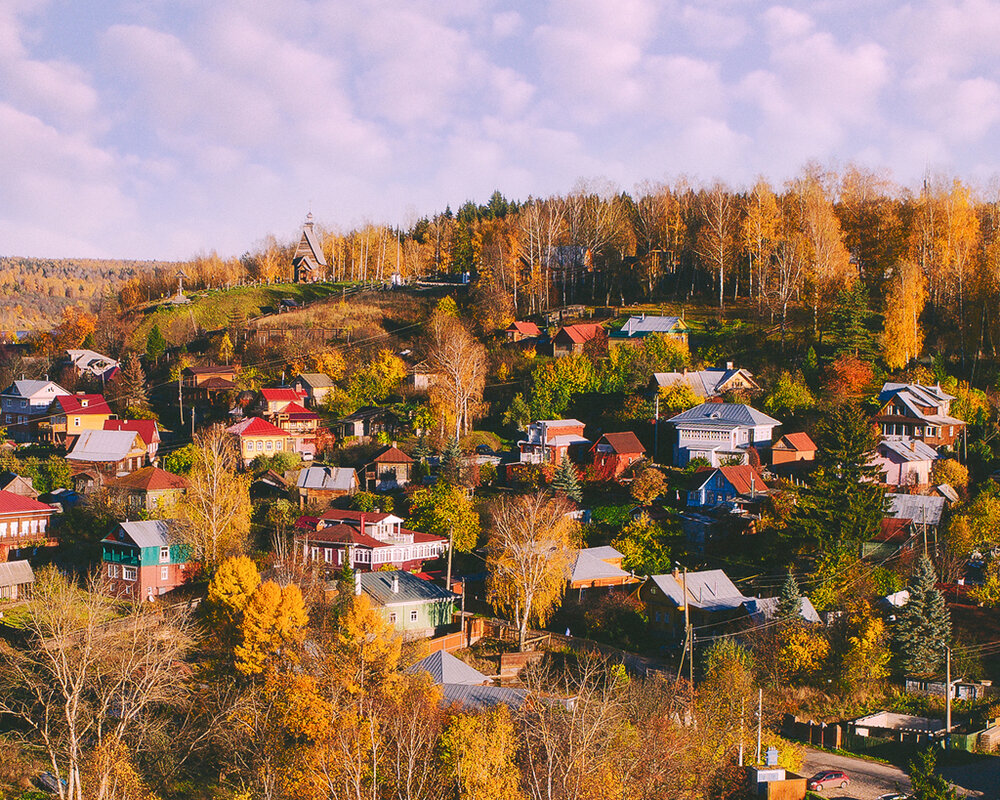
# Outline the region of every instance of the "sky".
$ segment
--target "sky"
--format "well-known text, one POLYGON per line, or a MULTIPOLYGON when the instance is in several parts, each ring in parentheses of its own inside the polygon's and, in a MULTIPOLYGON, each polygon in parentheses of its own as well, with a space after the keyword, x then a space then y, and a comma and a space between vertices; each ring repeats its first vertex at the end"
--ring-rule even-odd
POLYGON ((345 230, 369 222, 408 226, 420 218, 471 200, 484 203, 496 188, 512 200, 567 193, 581 182, 633 192, 642 182, 722 180, 739 189, 763 174, 778 186, 812 160, 837 169, 851 162, 888 172, 903 185, 916 186, 927 172, 952 175, 985 187, 1000 171, 1000 0, 813 0, 777 5, 749 0, 513 0, 0 0, 0 256, 182 259, 214 250, 223 256, 240 255, 269 234, 292 240, 309 210, 326 227, 345 230))

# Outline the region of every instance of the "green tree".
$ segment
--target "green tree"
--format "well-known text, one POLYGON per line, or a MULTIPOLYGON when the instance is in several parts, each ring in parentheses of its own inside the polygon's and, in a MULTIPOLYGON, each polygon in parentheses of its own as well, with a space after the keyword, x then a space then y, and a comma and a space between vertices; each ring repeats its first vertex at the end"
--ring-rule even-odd
POLYGON ((189 443, 178 448, 166 454, 163 458, 163 469, 169 472, 179 475, 186 475, 191 471, 196 457, 198 448, 195 444, 189 443))
POLYGON ((146 383, 146 376, 138 356, 134 353, 130 353, 126 358, 124 364, 119 372, 112 381, 112 402, 117 410, 126 418, 149 418, 149 404, 146 383))
POLYGON ((146 342, 146 355, 148 360, 154 363, 158 363, 159 359, 164 353, 167 347, 167 343, 158 325, 154 324, 150 330, 146 342))
POLYGON ((877 341, 867 326, 873 315, 869 307, 869 298, 867 288, 861 280, 855 280, 852 284, 839 292, 836 304, 831 314, 831 332, 834 345, 834 356, 848 354, 861 358, 872 358, 877 348, 877 341))
POLYGON ((671 528, 669 534, 663 525, 652 520, 643 512, 634 520, 625 525, 619 534, 610 544, 622 554, 624 567, 641 575, 657 575, 669 572, 672 562, 672 548, 680 544, 683 537, 675 523, 670 523, 671 528))
POLYGON ((379 352, 375 358, 354 370, 348 382, 348 394, 359 405, 369 405, 383 402, 395 391, 406 376, 406 368, 402 361, 390 350, 384 349, 379 352))
POLYGON ((447 537, 449 541, 448 568, 448 581, 450 586, 452 551, 469 552, 475 547, 481 529, 480 518, 475 509, 470 492, 463 488, 444 481, 438 481, 433 487, 416 491, 411 497, 410 520, 414 529, 426 533, 447 537))
POLYGON ((930 746, 919 752, 909 764, 909 772, 914 800, 958 800, 958 796, 956 791, 943 776, 936 771, 937 750, 935 746, 930 746))
POLYGON ((576 468, 570 460, 568 454, 564 454, 562 461, 556 470, 553 479, 552 488, 557 493, 578 502, 583 498, 578 474, 576 468))
POLYGON ((702 402, 687 383, 677 382, 659 389, 660 409, 661 416, 668 412, 680 412, 694 407, 702 402))
POLYGON ((584 354, 573 354, 539 364, 532 374, 532 388, 530 401, 531 417, 535 419, 556 419, 561 418, 575 395, 587 390, 594 385, 595 375, 593 364, 584 354))
POLYGON ((924 554, 919 559, 914 573, 908 585, 909 598, 898 614, 895 629, 895 642, 901 665, 906 673, 916 674, 933 672, 939 665, 950 635, 950 616, 943 597, 936 587, 937 577, 930 559, 924 554))
POLYGON ((764 407, 770 413, 782 413, 794 415, 814 407, 815 399, 800 374, 794 375, 784 370, 780 375, 771 392, 764 401, 764 407))
POLYGON ((799 586, 793 574, 789 571, 779 596, 778 613, 780 618, 795 621, 799 619, 802 607, 802 600, 799 586))
POLYGON ((465 455, 457 438, 453 438, 448 441, 440 457, 439 468, 440 475, 443 480, 456 486, 463 483, 467 475, 467 464, 465 455))

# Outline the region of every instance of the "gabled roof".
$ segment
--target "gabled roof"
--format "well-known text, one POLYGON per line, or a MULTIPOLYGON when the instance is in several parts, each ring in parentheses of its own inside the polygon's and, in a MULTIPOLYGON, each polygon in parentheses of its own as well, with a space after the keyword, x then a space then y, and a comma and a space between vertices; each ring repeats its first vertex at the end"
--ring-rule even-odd
POLYGON ((108 482, 109 487, 147 491, 180 490, 188 488, 189 483, 186 478, 166 471, 156 466, 146 466, 131 474, 116 478, 108 482))
POLYGON ((604 579, 631 578, 631 573, 607 561, 611 560, 621 560, 624 555, 612 547, 606 546, 604 547, 586 548, 578 550, 576 558, 570 570, 569 580, 573 583, 580 581, 591 581, 604 579))
POLYGON ((409 572, 398 570, 360 573, 361 588, 377 605, 386 606, 420 603, 433 603, 455 598, 454 594, 430 582, 417 577, 409 572), (398 591, 393 592, 393 578, 398 579, 398 591))
POLYGON ((75 394, 71 395, 60 395, 54 399, 53 404, 61 411, 65 413, 73 413, 83 415, 110 415, 112 412, 104 397, 98 394, 75 394))
POLYGON ((579 323, 572 325, 564 326, 559 329, 554 338, 569 338, 571 342, 578 344, 582 344, 595 338, 605 335, 606 331, 602 325, 595 323, 579 323))
POLYGON ((357 480, 355 471, 351 468, 322 466, 312 466, 301 470, 298 477, 297 487, 302 489, 333 490, 349 491, 355 485, 357 480))
POLYGON ((611 338, 625 338, 642 337, 652 333, 673 333, 679 331, 684 331, 688 328, 681 318, 676 316, 659 316, 642 314, 644 315, 630 317, 618 331, 612 332, 611 338))
POLYGON ((234 434, 241 437, 260 436, 283 437, 287 436, 285 431, 269 422, 259 417, 250 417, 228 428, 227 432, 234 434))
POLYGON ((620 454, 637 454, 641 455, 645 453, 645 449, 634 432, 628 431, 627 432, 609 433, 602 435, 595 445, 595 449, 603 443, 610 445, 613 453, 620 454))
MULTIPOLYGON (((295 253, 301 252, 303 239, 309 250, 311 258, 323 266, 327 265, 321 244, 313 229, 313 221, 311 211, 307 216, 306 221, 302 228, 302 235, 295 253)), ((298 258, 308 258, 308 256, 298 256, 298 258)))
MULTIPOLYGON (((748 598, 742 595, 725 573, 721 570, 710 570, 699 572, 688 572, 686 578, 687 598, 692 607, 709 611, 716 611, 739 608, 748 598)), ((684 594, 682 586, 685 579, 680 575, 664 575, 650 576, 649 580, 678 607, 684 606, 684 594)))
MULTIPOLYGON (((744 605, 748 614, 757 621, 769 621, 777 616, 780 598, 773 597, 771 598, 754 598, 746 601, 744 605)), ((815 608, 808 597, 802 595, 801 599, 800 615, 805 621, 818 624, 821 620, 815 608)))
POLYGON ((717 468, 729 483, 733 486, 737 494, 744 495, 766 492, 767 488, 762 475, 756 468, 750 465, 743 464, 739 465, 725 466, 717 468))
POLYGON ((24 560, 19 560, 8 562, 0 562, 0 586, 7 587, 17 586, 34 583, 34 573, 28 561, 24 560))
POLYGON ((53 381, 41 380, 16 380, 1 393, 4 395, 25 398, 29 398, 41 393, 45 393, 51 396, 66 395, 71 394, 53 381))
POLYGON ((184 368, 183 372, 186 374, 194 375, 224 373, 235 375, 238 369, 232 365, 207 365, 205 366, 189 366, 184 368))
POLYGON ((796 451, 816 451, 816 445, 806 432, 796 432, 783 435, 774 445, 772 449, 796 451))
POLYGON ((415 463, 413 459, 402 451, 397 447, 393 445, 386 448, 373 458, 372 463, 391 463, 395 464, 404 463, 415 463))
POLYGON ((198 384, 197 388, 207 390, 229 390, 234 388, 238 385, 234 381, 220 377, 211 377, 198 384))
POLYGON ((107 543, 130 544, 140 548, 169 546, 168 529, 167 523, 161 520, 147 520, 145 521, 129 521, 120 523, 117 528, 102 541, 107 543))
POLYGON ((703 370, 688 370, 684 372, 676 372, 654 373, 652 383, 661 388, 671 387, 679 384, 687 386, 695 396, 704 399, 715 396, 724 391, 725 385, 736 376, 741 375, 752 387, 759 389, 750 372, 740 368, 729 369, 712 368, 703 370))
POLYGON ((323 513, 319 519, 326 520, 348 520, 358 522, 363 518, 366 523, 377 523, 389 520, 395 523, 402 523, 402 518, 389 513, 379 512, 363 512, 352 510, 329 509, 323 513))
POLYGON ((935 406, 940 402, 954 400, 955 397, 943 391, 939 385, 929 386, 918 383, 900 383, 886 382, 881 389, 879 396, 879 402, 884 404, 889 398, 901 391, 907 391, 923 405, 935 406))
POLYGON ((262 396, 265 401, 269 403, 274 402, 286 402, 291 403, 299 401, 303 395, 300 392, 292 388, 284 387, 279 387, 275 388, 265 388, 260 390, 262 396))
POLYGON ((302 373, 296 377, 312 389, 333 387, 336 385, 332 378, 328 375, 323 373, 302 373))
POLYGON ((912 520, 915 524, 930 525, 935 526, 940 524, 943 512, 946 505, 946 499, 942 497, 896 493, 887 493, 886 497, 890 502, 890 507, 887 513, 888 517, 912 520))
POLYGON ((537 324, 529 321, 514 321, 508 327, 506 331, 519 333, 525 336, 536 337, 541 335, 541 331, 537 324))
POLYGON ((53 507, 40 502, 35 499, 4 490, 0 490, 0 515, 7 514, 30 513, 34 513, 42 511, 52 513, 54 511, 53 507))
POLYGON ((133 431, 139 434, 143 441, 147 446, 160 442, 158 426, 156 420, 146 419, 141 420, 125 419, 106 420, 102 429, 109 431, 133 431))
POLYGON ((522 689, 484 685, 442 684, 443 705, 456 705, 467 711, 476 711, 494 707, 501 704, 506 705, 515 710, 523 705, 527 697, 527 692, 522 689))
POLYGON ((912 520, 904 518, 894 518, 890 517, 881 519, 879 533, 874 536, 874 541, 882 543, 897 544, 902 545, 911 537, 909 531, 912 520))
POLYGON ((939 455, 935 449, 920 440, 914 439, 886 439, 879 443, 879 450, 885 449, 898 458, 905 462, 932 461, 938 459, 939 455))
POLYGON ((769 425, 776 426, 781 424, 779 420, 773 418, 745 404, 721 403, 703 403, 693 408, 682 412, 670 418, 669 422, 679 425, 702 426, 706 425, 727 428, 746 426, 769 425))
POLYGON ((390 410, 384 407, 370 406, 365 406, 342 418, 339 422, 350 422, 361 421, 373 418, 381 415, 394 416, 390 410))
POLYGON ((99 376, 118 367, 120 362, 89 349, 68 349, 66 352, 68 360, 81 372, 88 372, 94 375, 99 376))
POLYGON ((425 657, 408 668, 407 672, 412 673, 426 671, 437 685, 450 684, 471 686, 485 684, 489 681, 488 677, 456 657, 443 650, 439 650, 425 657))
POLYGON ((66 457, 69 460, 95 462, 115 462, 123 460, 137 447, 136 439, 141 438, 135 431, 127 431, 87 430, 80 433, 71 450, 66 457))
POLYGON ((338 523, 316 530, 311 531, 306 537, 307 544, 320 543, 340 544, 360 546, 372 549, 383 547, 387 544, 372 537, 349 524, 343 523, 338 523))
POLYGON ((320 420, 319 415, 296 402, 290 402, 277 413, 286 415, 291 419, 300 420, 320 420))

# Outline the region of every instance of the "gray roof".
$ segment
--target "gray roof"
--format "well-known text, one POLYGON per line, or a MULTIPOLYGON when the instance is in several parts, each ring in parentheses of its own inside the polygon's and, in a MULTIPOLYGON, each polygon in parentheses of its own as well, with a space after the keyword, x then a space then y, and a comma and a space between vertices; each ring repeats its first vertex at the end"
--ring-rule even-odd
POLYGON ((605 559, 620 559, 624 556, 613 547, 605 546, 601 547, 580 549, 572 566, 570 577, 571 582, 595 580, 610 578, 622 578, 629 577, 630 573, 604 560, 605 559))
POLYGON ((942 497, 919 495, 887 493, 886 497, 890 500, 890 508, 887 514, 888 518, 909 519, 916 523, 936 526, 940 524, 943 511, 946 505, 946 499, 942 497))
POLYGON ((669 421, 676 425, 703 426, 707 425, 728 428, 743 426, 769 425, 776 426, 781 424, 779 420, 773 418, 745 404, 721 403, 703 403, 695 407, 674 416, 669 421))
POLYGON ((720 394, 719 387, 724 385, 736 375, 742 373, 746 379, 752 382, 751 372, 741 369, 714 369, 694 370, 683 372, 674 372, 654 373, 652 383, 659 387, 671 387, 677 385, 686 385, 696 397, 704 399, 720 394))
POLYGON ((918 400, 927 405, 936 405, 940 402, 957 399, 943 391, 939 385, 932 387, 917 383, 897 383, 887 382, 883 386, 879 396, 880 402, 884 403, 893 395, 901 391, 908 391, 918 400))
POLYGON ((0 562, 0 586, 7 587, 29 584, 34 582, 34 576, 33 571, 28 561, 23 560, 8 562, 0 562))
POLYGON ((489 678, 463 661, 443 650, 439 650, 425 657, 410 667, 407 671, 411 673, 423 670, 429 673, 436 684, 479 685, 487 683, 489 678))
POLYGON ((160 547, 169 546, 168 533, 169 529, 167 523, 161 520, 148 520, 144 521, 134 521, 120 523, 117 529, 104 540, 124 544, 130 544, 117 535, 120 529, 139 548, 160 547))
POLYGON ((303 227, 303 232, 315 259, 318 264, 323 266, 327 265, 322 247, 311 225, 308 224, 303 227))
MULTIPOLYGON (((749 615, 764 621, 768 621, 776 617, 778 610, 780 598, 774 597, 770 598, 756 598, 745 601, 744 605, 749 615)), ((801 604, 800 615, 806 622, 817 623, 821 620, 813 605, 808 597, 801 596, 801 604)))
POLYGON ((484 709, 496 706, 504 703, 513 709, 521 708, 528 694, 525 690, 512 688, 483 685, 449 684, 442 684, 443 705, 457 704, 464 710, 471 711, 484 709))
POLYGON ((115 462, 123 460, 133 448, 134 440, 138 434, 134 431, 109 431, 85 430, 79 435, 70 453, 65 457, 69 460, 95 462, 115 462))
POLYGON ((925 461, 932 461, 940 457, 937 451, 932 447, 920 440, 914 439, 902 439, 898 440, 888 439, 882 441, 878 447, 885 448, 895 454, 904 461, 908 462, 925 461))
POLYGON ((640 337, 652 333, 671 333, 679 326, 683 330, 685 326, 680 317, 674 316, 663 316, 643 315, 630 317, 619 330, 612 333, 611 337, 640 337))
POLYGON ((2 393, 6 395, 12 395, 25 398, 29 398, 42 391, 47 387, 51 385, 54 389, 52 395, 54 396, 71 394, 54 382, 46 380, 16 380, 2 393))
POLYGON ((454 594, 428 581, 417 577, 411 573, 399 570, 360 573, 361 587, 377 605, 384 606, 419 603, 431 603, 454 599, 454 594), (398 578, 398 592, 392 592, 393 577, 398 578))
MULTIPOLYGON (((688 599, 692 607, 709 611, 716 611, 740 608, 749 598, 743 596, 728 577, 722 570, 709 570, 698 572, 690 572, 686 574, 687 593, 688 599)), ((685 579, 679 574, 675 577, 671 574, 650 576, 651 581, 679 608, 684 604, 683 584, 685 579)))
POLYGON ((352 468, 321 466, 313 466, 301 470, 298 477, 297 486, 302 489, 333 490, 350 491, 356 484, 356 473, 352 468))
POLYGON ((297 378, 312 388, 326 388, 335 386, 335 383, 329 375, 322 373, 302 373, 297 378))

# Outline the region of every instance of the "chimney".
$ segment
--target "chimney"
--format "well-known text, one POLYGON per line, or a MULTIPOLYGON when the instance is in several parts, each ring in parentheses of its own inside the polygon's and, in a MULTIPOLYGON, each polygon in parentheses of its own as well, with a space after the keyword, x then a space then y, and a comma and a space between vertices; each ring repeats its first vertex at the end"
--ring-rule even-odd
POLYGON ((361 578, 361 574, 359 571, 355 571, 354 578, 354 591, 355 595, 360 595, 362 591, 361 578))
POLYGON ((398 573, 394 573, 392 577, 392 591, 395 595, 399 593, 399 578, 398 573))
POLYGON ((726 369, 730 371, 734 369, 734 362, 730 361, 726 361, 726 369))

